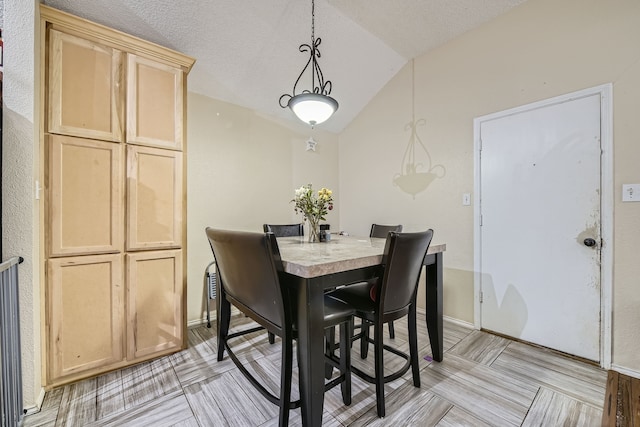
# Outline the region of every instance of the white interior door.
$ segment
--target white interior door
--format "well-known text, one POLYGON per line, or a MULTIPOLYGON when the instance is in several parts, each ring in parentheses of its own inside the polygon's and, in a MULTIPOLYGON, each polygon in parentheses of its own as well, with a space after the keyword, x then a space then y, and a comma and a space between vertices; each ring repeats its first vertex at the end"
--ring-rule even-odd
POLYGON ((600 323, 601 301, 600 259, 601 237, 601 141, 600 93, 530 109, 524 109, 480 123, 480 225, 479 229, 480 253, 481 327, 588 359, 600 361, 600 323))

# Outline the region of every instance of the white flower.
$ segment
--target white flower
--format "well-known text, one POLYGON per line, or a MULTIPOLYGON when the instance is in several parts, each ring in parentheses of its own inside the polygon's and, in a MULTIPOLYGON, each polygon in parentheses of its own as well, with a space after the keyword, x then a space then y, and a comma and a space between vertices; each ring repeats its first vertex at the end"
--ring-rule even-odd
POLYGON ((295 198, 290 202, 295 203, 294 212, 303 214, 305 220, 309 220, 312 223, 317 224, 321 220, 325 220, 325 216, 329 211, 333 209, 333 204, 332 191, 326 188, 323 188, 316 193, 312 190, 312 184, 307 184, 295 190, 295 198))

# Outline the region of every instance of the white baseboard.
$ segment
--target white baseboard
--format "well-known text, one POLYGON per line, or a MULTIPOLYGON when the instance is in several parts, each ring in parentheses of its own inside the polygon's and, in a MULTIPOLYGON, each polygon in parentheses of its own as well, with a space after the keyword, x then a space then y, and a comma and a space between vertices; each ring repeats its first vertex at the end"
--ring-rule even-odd
MULTIPOLYGON (((206 325, 207 322, 206 317, 206 313, 202 318, 198 319, 188 320, 187 323, 187 328, 196 327, 203 325, 206 325)), ((210 318, 212 323, 215 322, 216 318, 216 312, 217 311, 214 310, 210 311, 210 318)), ((232 306, 231 307, 231 315, 233 316, 239 314, 240 312, 236 307, 232 306)))
MULTIPOLYGON (((463 327, 468 328, 475 329, 474 324, 469 322, 447 316, 443 316, 443 319, 463 327)), ((187 327, 197 327, 202 325, 206 325, 206 316, 200 319, 194 319, 187 322, 187 327)), ((426 316, 426 310, 422 308, 418 307, 416 310, 417 314, 424 316, 426 316)), ((211 310, 210 315, 212 323, 216 317, 216 312, 211 310)), ((232 315, 240 312, 234 307, 232 307, 232 315)))
POLYGON ((628 376, 640 379, 640 371, 638 371, 627 368, 620 366, 619 365, 611 364, 611 370, 613 370, 628 376))
MULTIPOLYGON (((468 322, 458 319, 443 315, 443 319, 463 327, 467 328, 476 329, 473 323, 468 322)), ((419 307, 416 310, 417 314, 421 315, 422 316, 426 316, 426 309, 419 307)))
POLYGON ((466 328, 475 329, 477 329, 474 324, 474 323, 469 322, 443 315, 443 319, 444 319, 450 322, 466 328))
POLYGON ((40 388, 40 392, 37 398, 34 406, 24 407, 23 410, 25 411, 25 415, 29 415, 37 413, 40 411, 45 397, 45 393, 46 393, 44 388, 40 388))
MULTIPOLYGON (((197 327, 203 325, 207 326, 206 325, 207 323, 206 316, 200 319, 194 319, 187 322, 187 328, 197 327)), ((216 312, 214 311, 210 313, 210 316, 211 322, 214 322, 216 318, 216 312)))

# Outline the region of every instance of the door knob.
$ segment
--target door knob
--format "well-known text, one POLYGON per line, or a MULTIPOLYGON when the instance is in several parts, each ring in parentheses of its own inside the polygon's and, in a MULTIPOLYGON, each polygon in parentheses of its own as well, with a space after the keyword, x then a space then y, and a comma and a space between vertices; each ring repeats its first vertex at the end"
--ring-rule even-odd
POLYGON ((596 245, 596 243, 595 239, 591 238, 586 238, 583 243, 584 243, 585 246, 591 247, 596 245))

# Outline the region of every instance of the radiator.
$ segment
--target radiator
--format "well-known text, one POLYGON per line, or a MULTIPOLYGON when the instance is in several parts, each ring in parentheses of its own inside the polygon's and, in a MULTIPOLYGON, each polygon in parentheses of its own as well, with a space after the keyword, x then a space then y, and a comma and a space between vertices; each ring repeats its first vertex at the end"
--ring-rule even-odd
POLYGON ((1 426, 13 427, 19 425, 23 416, 21 353, 19 316, 18 281, 18 264, 23 261, 22 257, 14 257, 0 264, 0 352, 1 380, 0 384, 1 426))
POLYGON ((206 309, 207 327, 211 329, 210 312, 210 300, 216 298, 217 286, 217 280, 216 271, 211 272, 209 268, 215 265, 215 260, 208 264, 205 270, 204 280, 204 284, 207 296, 206 309))

